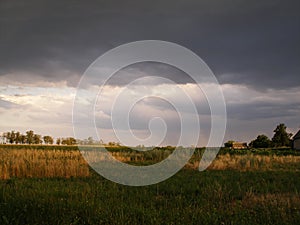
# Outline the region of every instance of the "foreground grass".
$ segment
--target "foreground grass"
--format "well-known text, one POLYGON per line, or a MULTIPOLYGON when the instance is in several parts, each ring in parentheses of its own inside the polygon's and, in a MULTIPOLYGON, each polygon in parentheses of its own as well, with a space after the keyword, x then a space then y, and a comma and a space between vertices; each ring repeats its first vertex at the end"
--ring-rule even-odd
POLYGON ((251 171, 241 172, 233 170, 200 172, 193 170, 184 169, 173 177, 166 181, 158 184, 144 187, 129 187, 116 184, 94 174, 90 177, 65 179, 61 178, 33 178, 4 180, 0 181, 0 224, 299 224, 300 218, 300 173, 291 171, 251 171))
MULTIPOLYGON (((198 164, 204 149, 198 150, 184 169, 168 180, 158 184, 144 187, 128 187, 113 183, 94 173, 88 166, 75 146, 9 146, 0 146, 0 224, 67 224, 204 224, 299 224, 300 218, 300 159, 299 152, 288 150, 266 150, 234 151, 223 149, 206 172, 197 172, 198 164)), ((159 149, 144 153, 138 153, 121 147, 109 149, 118 160, 137 165, 146 165, 155 163, 164 159, 173 151, 169 148, 159 149)))

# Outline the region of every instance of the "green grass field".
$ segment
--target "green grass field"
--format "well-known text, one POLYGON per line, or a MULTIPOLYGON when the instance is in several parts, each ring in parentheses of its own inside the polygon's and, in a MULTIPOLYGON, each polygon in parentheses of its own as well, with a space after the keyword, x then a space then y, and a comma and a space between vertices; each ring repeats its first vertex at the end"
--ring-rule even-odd
MULTIPOLYGON (((128 187, 111 182, 96 174, 92 170, 82 176, 77 170, 75 177, 70 173, 67 178, 61 173, 46 178, 42 177, 11 177, 0 180, 0 224, 104 224, 299 224, 300 218, 300 164, 298 153, 287 154, 289 150, 283 150, 279 153, 265 153, 271 150, 257 150, 251 153, 239 152, 235 154, 223 149, 218 158, 207 171, 199 172, 192 166, 188 166, 169 179, 161 183, 143 187, 128 187)), ((31 151, 40 151, 41 153, 34 152, 32 155, 27 152, 27 156, 35 160, 45 160, 45 153, 36 147, 32 147, 31 151), (31 157, 37 155, 42 153, 43 157, 31 157)), ((66 156, 64 151, 60 152, 56 149, 62 159, 62 163, 74 161, 81 162, 77 157, 66 156)), ((7 154, 12 152, 12 147, 1 147, 0 152, 5 150, 7 154)), ((41 162, 40 166, 51 166, 51 160, 41 162)), ((19 147, 18 151, 27 151, 24 147, 19 147)), ((12 158, 9 165, 13 166, 14 162, 12 158)), ((30 162, 27 161, 29 170, 31 171, 30 162)), ((2 155, 2 165, 5 163, 2 155)), ((62 167, 64 171, 69 167, 62 167)), ((42 149, 48 151, 52 149, 42 149)))

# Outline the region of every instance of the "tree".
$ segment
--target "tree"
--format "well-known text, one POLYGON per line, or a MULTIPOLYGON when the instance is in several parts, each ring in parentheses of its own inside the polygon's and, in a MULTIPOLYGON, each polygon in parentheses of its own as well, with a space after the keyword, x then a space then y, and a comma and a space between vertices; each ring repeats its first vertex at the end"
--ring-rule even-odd
POLYGON ((14 131, 11 131, 10 142, 11 144, 15 143, 16 139, 16 135, 14 131))
POLYGON ((20 142, 21 144, 25 144, 26 142, 26 135, 22 134, 20 137, 20 142))
POLYGON ((108 145, 111 146, 120 146, 120 143, 118 142, 108 142, 108 145))
POLYGON ((6 142, 10 143, 10 140, 11 136, 10 132, 6 132, 4 135, 4 136, 6 140, 6 142))
POLYGON ((230 140, 225 143, 224 144, 225 147, 228 148, 232 148, 233 146, 234 141, 232 140, 230 140))
POLYGON ((12 132, 6 132, 5 135, 6 140, 11 144, 15 143, 16 139, 16 135, 14 131, 10 131, 12 132))
POLYGON ((271 147, 271 141, 266 135, 262 134, 263 135, 258 135, 256 139, 250 142, 250 147, 257 148, 266 148, 271 147))
POLYGON ((41 135, 35 134, 34 133, 33 139, 33 143, 36 144, 42 144, 41 135))
POLYGON ((10 136, 10 132, 7 132, 3 133, 3 139, 4 143, 5 143, 9 142, 10 136))
POLYGON ((87 142, 88 145, 93 145, 94 143, 94 141, 92 137, 88 137, 87 142))
POLYGON ((47 135, 48 136, 44 136, 43 139, 45 144, 53 144, 53 138, 52 137, 47 135))
POLYGON ((19 132, 12 131, 11 132, 7 132, 3 134, 3 142, 5 143, 9 142, 7 143, 13 144, 13 143, 17 144, 21 143, 23 144, 25 143, 25 139, 22 134, 18 131, 19 132))
POLYGON ((21 135, 19 131, 17 133, 16 131, 15 138, 15 143, 17 144, 21 143, 21 135))
POLYGON ((272 139, 273 145, 276 147, 290 146, 291 144, 291 139, 292 135, 291 133, 287 133, 285 124, 279 124, 273 132, 275 132, 275 133, 272 139))
POLYGON ((61 139, 59 138, 57 138, 56 143, 58 145, 62 144, 61 143, 61 139))
POLYGON ((75 145, 77 143, 75 138, 71 137, 67 139, 69 140, 68 141, 69 145, 75 145))
POLYGON ((26 140, 27 144, 33 144, 34 142, 34 133, 31 129, 30 131, 26 131, 26 140))
POLYGON ((66 145, 75 145, 76 143, 76 139, 72 137, 67 137, 69 138, 62 139, 61 144, 66 145))
POLYGON ((10 131, 12 132, 9 134, 11 134, 10 139, 10 143, 13 144, 15 142, 16 136, 14 131, 10 131))

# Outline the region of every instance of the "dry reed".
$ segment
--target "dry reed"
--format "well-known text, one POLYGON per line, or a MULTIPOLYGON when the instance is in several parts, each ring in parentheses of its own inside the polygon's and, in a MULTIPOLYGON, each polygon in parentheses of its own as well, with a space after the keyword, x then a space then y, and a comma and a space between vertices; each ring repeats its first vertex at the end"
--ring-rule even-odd
MULTIPOLYGON (((218 155, 217 157, 208 168, 210 170, 223 170, 230 169, 243 171, 256 170, 275 170, 287 168, 291 165, 300 164, 300 156, 291 156, 293 155, 284 156, 268 155, 270 156, 260 155, 249 154, 243 155, 234 155, 226 154, 224 155, 218 155)), ((188 168, 192 168, 194 169, 198 168, 199 160, 191 162, 187 165, 188 168)))
POLYGON ((45 177, 62 177, 66 178, 75 177, 85 177, 89 176, 89 168, 86 162, 81 155, 79 151, 48 150, 33 150, 27 149, 9 150, 5 150, 1 149, 0 154, 0 179, 8 179, 14 177, 36 177, 40 178, 45 177))

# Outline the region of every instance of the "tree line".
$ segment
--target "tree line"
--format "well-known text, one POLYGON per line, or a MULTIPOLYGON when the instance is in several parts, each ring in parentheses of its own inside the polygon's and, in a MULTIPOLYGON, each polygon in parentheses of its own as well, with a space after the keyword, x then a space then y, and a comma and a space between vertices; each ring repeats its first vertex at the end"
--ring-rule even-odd
MULTIPOLYGON (((252 140, 249 144, 249 147, 256 148, 261 148, 280 147, 292 147, 292 139, 293 134, 286 131, 287 128, 285 124, 282 123, 278 125, 277 126, 273 132, 275 132, 271 140, 267 135, 263 134, 258 135, 256 139, 252 140)), ((226 148, 227 147, 233 147, 233 145, 234 141, 230 140, 224 144, 226 148)))
MULTIPOLYGON (((98 141, 94 141, 92 137, 82 140, 76 139, 72 137, 62 138, 57 138, 54 143, 54 139, 52 136, 48 135, 43 136, 39 134, 34 133, 34 131, 30 130, 23 134, 18 131, 17 132, 13 131, 3 133, 0 138, 2 138, 2 143, 7 144, 5 143, 14 144, 47 144, 51 145, 55 143, 55 144, 60 145, 77 145, 75 144, 84 145, 101 145, 116 146, 120 146, 120 143, 116 142, 110 142, 106 145, 102 140, 98 141)), ((275 132, 271 140, 267 135, 263 134, 258 135, 257 138, 251 141, 248 146, 254 148, 258 148, 281 147, 292 147, 292 133, 289 133, 285 130, 287 129, 286 125, 282 123, 277 126, 273 132, 275 132)), ((235 141, 231 140, 224 143, 225 147, 233 147, 235 141)))
MULTIPOLYGON (((2 143, 7 144, 5 143, 14 144, 47 144, 51 145, 54 144, 54 139, 52 136, 48 135, 43 136, 39 134, 34 133, 34 131, 30 130, 23 134, 18 131, 12 131, 3 133, 1 137, 2 139, 2 143)), ((73 145, 77 144, 77 140, 75 138, 71 137, 66 137, 68 138, 57 138, 55 144, 60 145, 73 145)))

